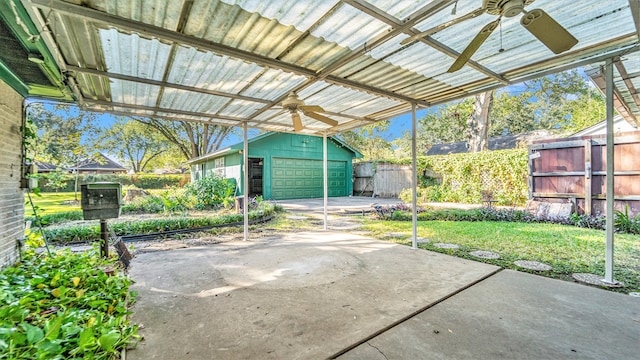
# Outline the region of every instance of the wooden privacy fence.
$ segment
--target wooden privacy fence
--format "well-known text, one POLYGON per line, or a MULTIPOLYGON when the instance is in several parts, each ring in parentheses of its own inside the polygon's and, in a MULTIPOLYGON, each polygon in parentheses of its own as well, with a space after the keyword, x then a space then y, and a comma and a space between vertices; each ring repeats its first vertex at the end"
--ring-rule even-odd
MULTIPOLYGON (((586 137, 540 142, 529 146, 529 199, 555 202, 572 201, 579 213, 602 215, 606 214, 606 138, 602 136, 584 136, 586 137)), ((632 132, 614 139, 614 188, 615 209, 623 211, 628 204, 630 215, 634 216, 640 212, 640 132, 632 132)))
POLYGON ((384 197, 398 197, 402 190, 412 188, 412 171, 410 165, 406 165, 387 163, 382 163, 363 162, 354 164, 354 195, 360 195, 384 197))

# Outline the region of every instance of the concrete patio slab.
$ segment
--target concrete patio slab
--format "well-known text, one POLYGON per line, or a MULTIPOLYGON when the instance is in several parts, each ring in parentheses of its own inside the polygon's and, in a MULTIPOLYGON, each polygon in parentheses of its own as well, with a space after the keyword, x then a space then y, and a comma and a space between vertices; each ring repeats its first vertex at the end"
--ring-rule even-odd
POLYGON ((139 254, 133 261, 130 275, 136 283, 131 287, 140 293, 134 306, 133 321, 145 325, 141 333, 145 339, 137 348, 126 353, 129 359, 323 359, 385 328, 498 271, 498 267, 376 240, 352 234, 319 231, 288 234, 283 238, 270 238, 241 242, 229 242, 210 246, 139 254))
MULTIPOLYGON (((378 198, 351 196, 349 197, 332 197, 328 198, 328 204, 327 209, 328 213, 336 214, 369 212, 373 211, 373 205, 395 205, 403 202, 396 198, 378 198)), ((303 212, 308 214, 313 213, 319 214, 324 212, 324 198, 315 198, 311 199, 301 199, 281 200, 275 201, 287 210, 293 212, 303 212)))
POLYGON ((612 359, 640 359, 640 299, 587 286, 509 270, 505 270, 459 293, 338 357, 343 360, 368 359, 612 359))

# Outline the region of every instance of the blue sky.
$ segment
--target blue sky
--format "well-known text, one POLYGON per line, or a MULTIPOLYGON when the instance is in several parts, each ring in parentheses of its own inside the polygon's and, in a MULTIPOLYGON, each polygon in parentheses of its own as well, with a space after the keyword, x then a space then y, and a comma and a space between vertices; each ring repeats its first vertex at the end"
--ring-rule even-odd
MULTIPOLYGON (((382 135, 385 140, 390 141, 402 136, 403 132, 411 130, 411 113, 409 113, 393 118, 390 122, 390 126, 382 135)), ((116 116, 108 114, 99 114, 97 117, 99 124, 104 127, 110 126, 119 116, 116 116)), ((237 134, 230 135, 223 144, 223 146, 231 145, 242 141, 242 132, 241 128, 238 128, 237 134)), ((516 84, 498 90, 498 92, 502 92, 506 91, 511 93, 515 93, 523 91, 523 84, 516 84)), ((423 117, 430 111, 435 111, 437 107, 426 109, 419 109, 417 112, 417 120, 423 117)), ((69 108, 68 113, 69 116, 77 116, 79 109, 74 105, 69 108)), ((252 128, 249 132, 249 138, 253 137, 257 135, 258 131, 252 128)), ((586 77, 583 69, 577 69, 581 74, 586 77)), ((65 112, 59 112, 59 116, 66 116, 65 112)), ((587 82, 591 85, 591 81, 587 82)), ((47 103, 53 104, 51 101, 47 103)))

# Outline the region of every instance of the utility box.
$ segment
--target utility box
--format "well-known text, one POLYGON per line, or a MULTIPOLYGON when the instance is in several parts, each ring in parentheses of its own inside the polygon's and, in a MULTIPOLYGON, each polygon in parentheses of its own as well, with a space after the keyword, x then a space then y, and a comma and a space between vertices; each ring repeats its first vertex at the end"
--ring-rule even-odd
POLYGON ((98 182, 81 185, 81 205, 83 212, 84 220, 93 220, 98 219, 103 220, 115 218, 119 218, 122 201, 122 188, 120 183, 106 182, 98 182))

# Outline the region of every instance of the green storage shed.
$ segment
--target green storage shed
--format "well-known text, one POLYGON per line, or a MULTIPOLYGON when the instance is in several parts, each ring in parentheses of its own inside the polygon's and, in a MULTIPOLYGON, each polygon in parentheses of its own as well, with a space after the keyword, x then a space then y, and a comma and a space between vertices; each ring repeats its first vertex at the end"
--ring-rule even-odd
MULTIPOLYGON (((279 200, 283 199, 316 198, 323 196, 323 137, 285 133, 269 132, 248 140, 248 160, 249 196, 261 195, 265 199, 279 200)), ((239 143, 192 160, 187 163, 191 168, 192 181, 214 174, 227 178, 234 178, 239 185, 238 195, 244 195, 242 165, 243 159, 242 152, 244 143, 239 143)), ((328 197, 347 196, 352 195, 352 159, 363 157, 360 153, 336 137, 327 137, 328 197)))

